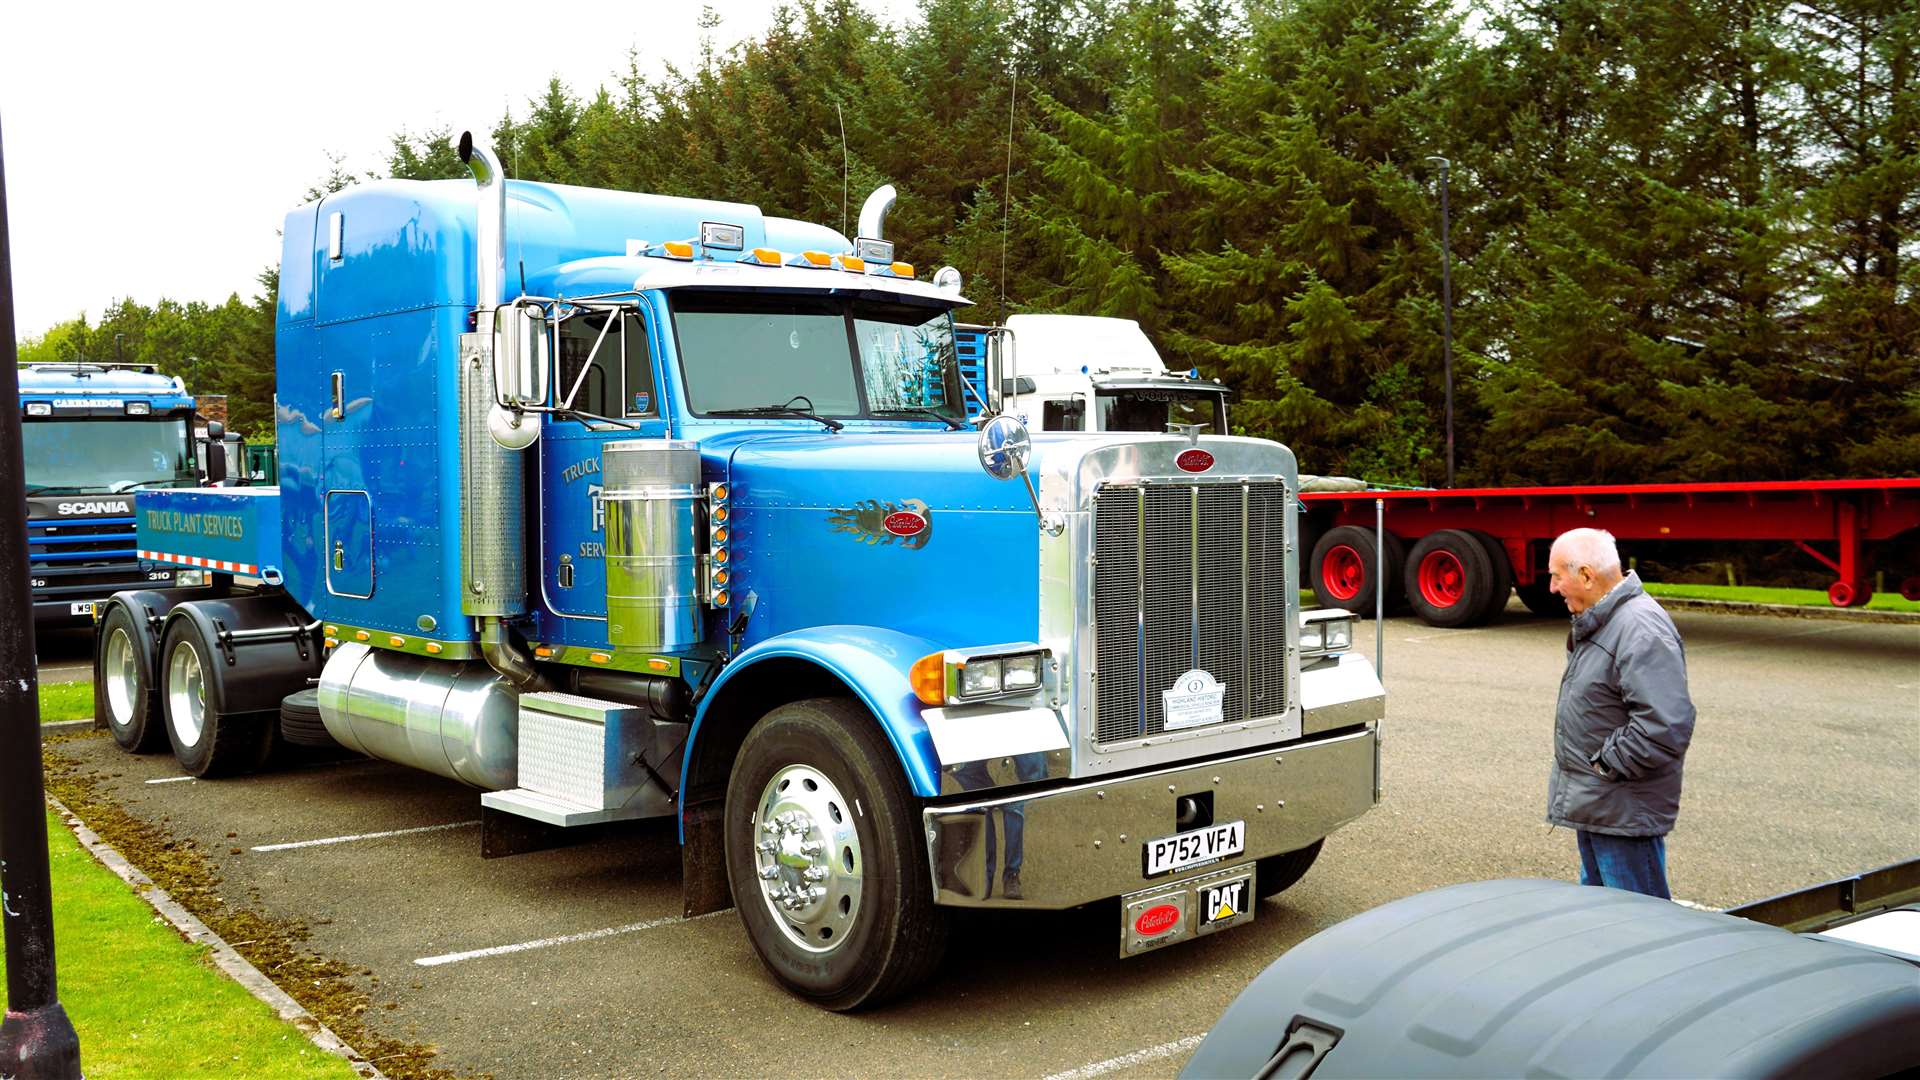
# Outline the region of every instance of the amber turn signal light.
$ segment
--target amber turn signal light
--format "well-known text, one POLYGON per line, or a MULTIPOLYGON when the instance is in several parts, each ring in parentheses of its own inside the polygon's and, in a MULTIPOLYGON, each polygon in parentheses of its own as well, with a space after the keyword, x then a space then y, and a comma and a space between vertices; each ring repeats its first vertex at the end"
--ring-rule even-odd
POLYGON ((918 699, 926 705, 938 706, 946 704, 946 653, 937 652, 923 657, 916 661, 910 669, 910 683, 918 699))

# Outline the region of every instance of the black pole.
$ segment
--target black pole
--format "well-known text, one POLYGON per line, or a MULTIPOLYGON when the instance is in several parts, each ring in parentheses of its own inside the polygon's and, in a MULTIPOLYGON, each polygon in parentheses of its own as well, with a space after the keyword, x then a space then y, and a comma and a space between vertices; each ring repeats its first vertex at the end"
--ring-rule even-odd
POLYGON ((1451 352, 1451 304, 1448 182, 1449 160, 1442 157, 1429 157, 1429 161, 1438 163, 1440 171, 1443 280, 1443 353, 1445 398, 1446 488, 1455 487, 1455 457, 1453 387, 1451 352))
POLYGON ((81 1075, 77 1034, 58 999, 41 754, 40 719, 26 533, 26 510, 8 222, 5 193, 4 156, 0 153, 0 915, 7 965, 7 1009, 0 1030, 0 1076, 32 1080, 77 1080, 81 1075))

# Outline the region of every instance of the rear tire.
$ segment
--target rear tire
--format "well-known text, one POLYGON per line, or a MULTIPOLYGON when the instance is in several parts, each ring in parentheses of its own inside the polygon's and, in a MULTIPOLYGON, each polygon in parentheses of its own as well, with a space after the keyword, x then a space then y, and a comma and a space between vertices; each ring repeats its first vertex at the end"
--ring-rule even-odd
MULTIPOLYGON (((1376 606, 1375 597, 1377 557, 1374 532, 1348 525, 1329 529, 1314 545, 1309 561, 1309 577, 1318 603, 1323 606, 1338 607, 1362 615, 1372 615, 1376 606)), ((1405 558, 1405 547, 1398 537, 1389 532, 1383 534, 1386 550, 1385 582, 1389 584, 1384 606, 1391 612, 1398 601, 1396 594, 1405 558)))
POLYGON ((1478 539, 1465 530, 1441 530, 1422 538, 1409 554, 1403 578, 1408 600, 1415 613, 1430 625, 1445 628, 1459 628, 1477 624, 1488 606, 1493 583, 1492 560, 1478 539))
POLYGON ((172 617, 161 642, 159 696, 166 732, 179 765, 191 776, 206 778, 242 774, 259 768, 272 752, 275 730, 269 713, 225 713, 219 684, 210 665, 218 662, 216 651, 202 638, 198 626, 191 618, 172 617))
POLYGON ((131 613, 121 604, 112 604, 102 624, 96 663, 96 708, 120 748, 133 753, 154 753, 168 745, 164 721, 160 718, 154 701, 152 663, 131 613))
POLYGON ((771 973, 795 994, 836 1012, 874 1005, 904 993, 932 973, 943 955, 947 936, 947 913, 935 905, 917 807, 894 752, 868 712, 847 699, 823 698, 785 704, 768 713, 748 734, 733 767, 725 795, 725 857, 732 894, 752 944, 771 973))
POLYGON ((1542 617, 1565 617, 1570 614, 1563 599, 1552 592, 1547 581, 1542 578, 1530 584, 1516 586, 1515 591, 1524 605, 1532 614, 1542 617))
POLYGON ((1277 895, 1298 882, 1314 864, 1326 841, 1322 838, 1305 847, 1295 851, 1258 859, 1255 877, 1257 895, 1263 899, 1277 895))
POLYGON ((1499 539, 1488 533, 1480 530, 1467 530, 1477 539, 1488 556, 1492 574, 1487 603, 1476 622, 1484 623, 1493 621, 1503 614, 1513 589, 1513 574, 1505 546, 1499 539))

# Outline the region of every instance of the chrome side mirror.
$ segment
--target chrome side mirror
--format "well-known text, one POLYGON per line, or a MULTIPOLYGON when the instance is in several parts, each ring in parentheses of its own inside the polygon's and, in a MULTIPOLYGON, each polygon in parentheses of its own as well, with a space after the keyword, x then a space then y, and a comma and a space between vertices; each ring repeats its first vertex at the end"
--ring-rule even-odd
POLYGON ((1058 536, 1065 530, 1064 522, 1042 510, 1031 478, 1027 471, 1032 451, 1030 434, 1024 424, 1014 416, 1004 414, 994 417, 983 427, 978 437, 977 452, 983 470, 996 479, 1009 480, 1017 476, 1024 482, 1039 521, 1040 528, 1050 536, 1058 536))
POLYGON ((548 392, 547 377, 550 355, 548 328, 544 315, 538 308, 513 305, 495 308, 494 378, 498 403, 511 407, 544 405, 548 392))
POLYGON ((977 450, 982 469, 997 480, 1010 480, 1025 473, 1031 457, 1031 440, 1028 431, 1018 418, 1008 415, 995 416, 984 426, 978 437, 977 450))

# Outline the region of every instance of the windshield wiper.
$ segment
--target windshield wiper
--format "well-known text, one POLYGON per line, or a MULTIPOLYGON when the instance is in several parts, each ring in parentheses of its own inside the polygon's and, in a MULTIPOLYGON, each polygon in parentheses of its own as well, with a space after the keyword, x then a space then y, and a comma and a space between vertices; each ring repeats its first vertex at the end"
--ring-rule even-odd
POLYGON ((844 428, 844 424, 834 419, 817 415, 809 409, 795 408, 790 403, 785 405, 767 405, 733 409, 711 410, 705 415, 720 417, 735 416, 739 417, 778 416, 812 420, 822 423, 830 430, 837 432, 844 428))
POLYGON ((965 425, 952 417, 929 407, 902 407, 904 408, 870 410, 873 416, 913 416, 939 420, 945 424, 949 430, 965 430, 965 425))

